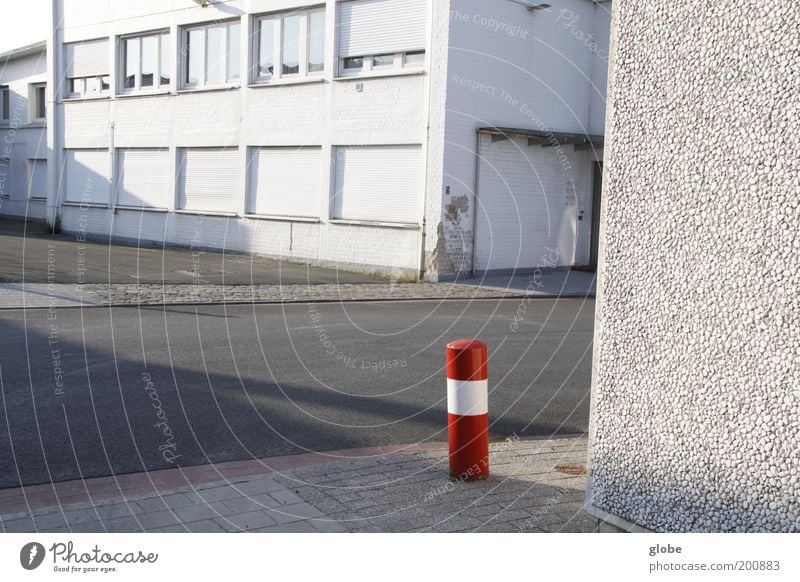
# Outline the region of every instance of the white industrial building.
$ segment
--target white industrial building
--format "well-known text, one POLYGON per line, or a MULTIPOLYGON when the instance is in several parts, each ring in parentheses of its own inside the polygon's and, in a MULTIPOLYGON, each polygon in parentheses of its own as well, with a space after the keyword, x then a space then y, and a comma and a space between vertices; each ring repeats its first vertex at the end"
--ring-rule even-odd
POLYGON ((45 129, 47 114, 46 84, 47 80, 46 59, 46 42, 42 42, 0 53, 0 215, 44 219, 46 215, 47 199, 47 166, 48 150, 45 129))
POLYGON ((593 210, 598 200, 610 18, 608 3, 592 0, 552 0, 547 4, 526 0, 214 0, 201 7, 196 0, 53 0, 53 25, 48 47, 49 220, 59 217, 65 230, 94 236, 240 251, 347 269, 437 280, 474 273, 592 264, 593 210))

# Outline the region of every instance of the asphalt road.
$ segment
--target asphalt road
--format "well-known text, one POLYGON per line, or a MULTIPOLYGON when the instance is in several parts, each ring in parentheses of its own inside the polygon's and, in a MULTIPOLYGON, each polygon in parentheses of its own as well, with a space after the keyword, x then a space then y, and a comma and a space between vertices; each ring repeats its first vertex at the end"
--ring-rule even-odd
POLYGON ((196 249, 168 247, 144 241, 140 244, 109 244, 100 240, 82 241, 74 234, 48 235, 41 224, 16 220, 2 219, 0 223, 0 282, 55 283, 70 284, 91 283, 222 284, 267 284, 385 283, 383 278, 280 261, 258 256, 248 256, 231 252, 215 252, 203 250, 202 223, 196 249))
POLYGON ((0 312, 0 381, 3 415, 0 419, 0 488, 211 462, 380 445, 446 440, 444 345, 448 340, 476 336, 490 343, 490 408, 492 437, 579 433, 587 430, 594 301, 580 299, 534 300, 524 304, 519 300, 435 301, 293 305, 67 309, 0 312), (523 318, 517 331, 511 330, 515 314, 523 318))

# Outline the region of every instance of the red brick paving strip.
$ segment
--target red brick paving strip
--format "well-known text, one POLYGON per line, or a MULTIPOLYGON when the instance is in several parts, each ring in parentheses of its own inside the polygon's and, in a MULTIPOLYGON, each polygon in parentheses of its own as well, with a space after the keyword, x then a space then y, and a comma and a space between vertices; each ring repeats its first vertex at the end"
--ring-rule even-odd
POLYGON ((157 470, 112 476, 12 488, 0 489, 0 515, 24 512, 85 502, 120 500, 157 494, 164 495, 179 489, 249 476, 287 471, 311 465, 330 463, 346 459, 382 456, 399 453, 410 453, 446 449, 448 443, 421 443, 408 445, 399 445, 342 450, 323 453, 308 453, 277 457, 157 470))

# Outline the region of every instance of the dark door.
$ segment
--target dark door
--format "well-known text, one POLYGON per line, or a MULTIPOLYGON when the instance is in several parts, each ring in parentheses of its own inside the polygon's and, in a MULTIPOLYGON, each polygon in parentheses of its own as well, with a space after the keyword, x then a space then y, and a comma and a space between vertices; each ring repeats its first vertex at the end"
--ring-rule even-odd
POLYGON ((599 243, 600 219, 603 167, 603 162, 593 162, 593 187, 592 204, 590 258, 589 267, 593 270, 597 270, 599 243))

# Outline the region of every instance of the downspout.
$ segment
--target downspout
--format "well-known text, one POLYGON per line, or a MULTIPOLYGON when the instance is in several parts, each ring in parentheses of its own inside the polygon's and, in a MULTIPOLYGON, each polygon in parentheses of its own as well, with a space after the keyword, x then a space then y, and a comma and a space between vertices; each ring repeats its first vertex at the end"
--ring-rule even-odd
POLYGON ((423 282, 425 274, 426 215, 427 191, 429 184, 430 127, 431 115, 431 86, 432 70, 431 72, 434 26, 434 9, 432 0, 428 5, 428 49, 426 53, 426 68, 427 72, 426 79, 425 104, 426 110, 424 160, 423 170, 424 174, 422 198, 421 202, 419 242, 418 267, 418 280, 423 282))
POLYGON ((47 204, 46 219, 50 225, 54 225, 58 215, 60 202, 59 197, 61 181, 61 139, 60 124, 61 110, 60 97, 61 87, 59 81, 61 66, 59 57, 60 51, 60 44, 58 36, 58 25, 61 21, 60 0, 52 0, 49 15, 50 24, 46 46, 47 86, 47 96, 48 102, 46 126, 46 139, 48 147, 47 164, 47 204))
POLYGON ((475 178, 473 193, 473 206, 472 229, 472 249, 471 258, 470 277, 476 277, 475 266, 476 262, 478 211, 479 213, 479 192, 480 174, 481 152, 481 132, 479 128, 476 133, 476 155, 475 178))

